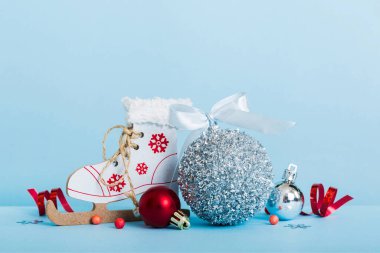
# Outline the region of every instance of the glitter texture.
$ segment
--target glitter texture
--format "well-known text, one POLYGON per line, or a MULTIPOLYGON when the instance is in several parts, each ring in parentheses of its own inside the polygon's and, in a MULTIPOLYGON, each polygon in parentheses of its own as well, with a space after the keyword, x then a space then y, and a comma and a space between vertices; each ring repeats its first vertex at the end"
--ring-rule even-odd
POLYGON ((188 146, 179 164, 179 177, 178 182, 184 198, 196 215, 212 224, 219 225, 234 225, 239 224, 247 220, 251 217, 258 211, 263 209, 265 205, 273 186, 272 182, 273 176, 272 166, 264 147, 256 140, 245 133, 238 130, 221 129, 216 126, 212 126, 205 130, 200 137, 188 146))

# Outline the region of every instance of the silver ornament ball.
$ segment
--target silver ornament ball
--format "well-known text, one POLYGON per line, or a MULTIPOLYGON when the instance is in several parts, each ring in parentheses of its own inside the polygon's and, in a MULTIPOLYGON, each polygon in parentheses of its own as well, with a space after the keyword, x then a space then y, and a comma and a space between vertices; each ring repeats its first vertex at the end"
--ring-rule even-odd
POLYGON ((284 171, 283 181, 277 184, 274 188, 269 197, 266 207, 269 213, 273 214, 278 216, 280 220, 289 220, 293 219, 301 213, 304 203, 304 197, 302 192, 294 183, 296 177, 297 165, 290 164, 288 169, 284 171))
POLYGON ((197 216, 215 225, 233 225, 242 223, 259 211, 263 209, 273 186, 272 181, 273 177, 272 166, 264 147, 256 140, 243 132, 237 130, 221 129, 215 125, 205 130, 202 135, 188 146, 181 159, 178 170, 179 174, 178 182, 184 199, 188 204, 197 216))

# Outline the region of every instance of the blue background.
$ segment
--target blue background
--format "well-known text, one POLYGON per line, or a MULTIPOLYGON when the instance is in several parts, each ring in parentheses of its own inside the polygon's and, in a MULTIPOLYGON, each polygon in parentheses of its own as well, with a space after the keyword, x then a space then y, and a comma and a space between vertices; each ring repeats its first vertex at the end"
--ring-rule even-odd
MULTIPOLYGON (((252 111, 281 119, 290 119, 297 122, 296 128, 275 137, 251 132, 267 149, 273 162, 277 180, 290 161, 299 165, 298 184, 308 196, 310 184, 319 182, 339 188, 338 195, 351 194, 355 199, 352 204, 380 204, 379 193, 376 186, 379 180, 380 72, 380 1, 97 1, 0 1, 0 154, 1 164, 0 205, 34 205, 25 190, 31 186, 41 190, 57 187, 65 188, 66 179, 70 173, 84 164, 100 162, 101 158, 101 140, 106 129, 115 124, 124 123, 125 113, 120 102, 123 96, 150 98, 154 96, 191 98, 196 106, 207 110, 218 100, 238 91, 246 91, 252 111)), ((80 201, 71 201, 76 205, 81 205, 80 201)))

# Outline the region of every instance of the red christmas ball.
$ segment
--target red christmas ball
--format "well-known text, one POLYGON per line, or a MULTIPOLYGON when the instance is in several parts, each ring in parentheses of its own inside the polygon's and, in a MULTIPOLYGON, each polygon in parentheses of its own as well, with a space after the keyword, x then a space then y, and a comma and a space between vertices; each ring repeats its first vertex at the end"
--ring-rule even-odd
POLYGON ((101 217, 97 215, 95 215, 91 217, 91 220, 92 224, 97 225, 101 223, 102 221, 101 222, 101 217))
POLYGON ((122 218, 117 218, 116 220, 115 218, 114 224, 117 229, 122 229, 125 225, 125 220, 122 218))
POLYGON ((278 216, 274 215, 271 215, 269 219, 270 224, 272 225, 276 225, 279 221, 279 220, 278 216))
POLYGON ((170 222, 170 219, 176 211, 180 209, 180 201, 178 195, 172 190, 164 186, 159 186, 148 189, 142 196, 139 202, 139 211, 142 218, 145 223, 146 224, 153 227, 160 228, 168 226, 170 222))

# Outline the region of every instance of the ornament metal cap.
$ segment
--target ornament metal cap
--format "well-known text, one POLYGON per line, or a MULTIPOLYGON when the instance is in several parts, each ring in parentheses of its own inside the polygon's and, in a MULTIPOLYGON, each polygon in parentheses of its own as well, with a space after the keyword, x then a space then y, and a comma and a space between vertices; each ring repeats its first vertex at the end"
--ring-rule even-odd
POLYGON ((171 224, 182 230, 190 228, 190 223, 189 219, 181 210, 177 210, 173 215, 170 220, 170 224, 171 224))
POLYGON ((141 216, 139 210, 139 209, 137 206, 134 210, 133 208, 133 213, 136 218, 140 217, 141 216))
POLYGON ((285 169, 282 179, 283 177, 284 182, 291 184, 293 184, 296 178, 297 174, 297 170, 298 166, 294 164, 291 163, 286 170, 285 169))

